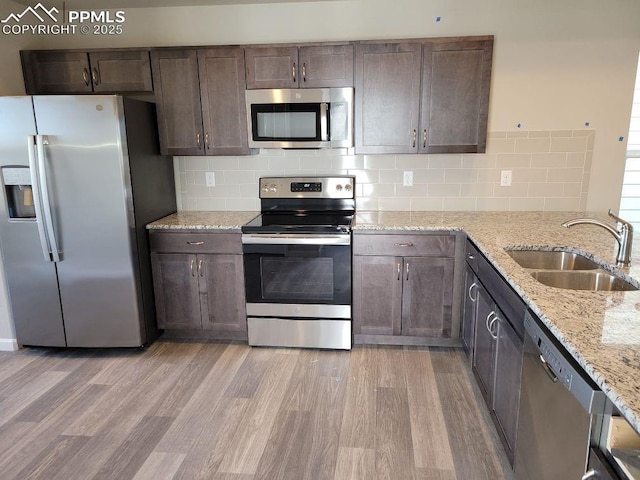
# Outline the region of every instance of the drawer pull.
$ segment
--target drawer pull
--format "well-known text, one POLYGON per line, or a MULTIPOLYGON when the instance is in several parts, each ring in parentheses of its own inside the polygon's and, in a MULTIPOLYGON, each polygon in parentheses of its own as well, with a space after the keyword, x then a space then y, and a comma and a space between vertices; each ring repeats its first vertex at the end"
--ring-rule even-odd
POLYGON ((203 245, 206 243, 203 241, 197 241, 193 242, 191 241, 187 241, 186 244, 191 245, 203 245))
POLYGON ((412 247, 415 245, 412 243, 395 243, 394 245, 398 247, 412 247))
POLYGON ((477 300, 477 294, 476 297, 472 297, 471 293, 474 288, 477 288, 477 283, 475 282, 474 281, 470 287, 469 287, 468 291, 468 295, 469 299, 473 302, 476 302, 477 300))

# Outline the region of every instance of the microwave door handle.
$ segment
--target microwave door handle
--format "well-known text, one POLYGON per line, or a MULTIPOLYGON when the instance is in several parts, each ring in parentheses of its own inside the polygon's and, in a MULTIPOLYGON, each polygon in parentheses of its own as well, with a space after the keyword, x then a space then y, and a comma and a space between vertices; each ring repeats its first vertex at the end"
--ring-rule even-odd
POLYGON ((320 141, 329 141, 328 128, 328 103, 320 103, 320 124, 321 136, 320 141))
POLYGON ((44 223, 44 217, 40 195, 40 182, 36 157, 36 146, 34 136, 31 135, 27 137, 29 166, 32 186, 32 191, 34 207, 36 215, 36 223, 42 250, 44 257, 47 262, 52 262, 51 251, 48 241, 44 223))
POLYGON ((40 189, 42 197, 42 208, 44 215, 44 220, 51 248, 51 254, 54 262, 60 262, 60 256, 54 229, 49 196, 47 181, 45 158, 45 149, 44 147, 46 139, 43 135, 36 135, 36 142, 38 169, 40 184, 40 189))

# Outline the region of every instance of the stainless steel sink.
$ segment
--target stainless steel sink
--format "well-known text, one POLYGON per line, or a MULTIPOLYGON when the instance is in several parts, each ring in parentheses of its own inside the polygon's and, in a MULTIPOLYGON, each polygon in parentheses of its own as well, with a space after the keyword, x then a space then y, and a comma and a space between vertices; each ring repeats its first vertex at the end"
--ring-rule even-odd
POLYGON ((625 291, 638 290, 638 288, 625 280, 603 271, 591 271, 542 270, 531 272, 531 275, 538 281, 548 286, 565 289, 599 291, 625 291))
POLYGON ((540 270, 594 270, 600 268, 597 263, 577 253, 565 251, 522 250, 506 250, 506 253, 510 255, 518 264, 525 268, 540 270))
POLYGON ((617 276, 602 269, 601 265, 581 254, 569 251, 525 250, 505 249, 506 253, 512 257, 519 265, 527 269, 533 278, 545 285, 558 288, 576 290, 599 291, 622 291, 639 290, 635 285, 617 276))

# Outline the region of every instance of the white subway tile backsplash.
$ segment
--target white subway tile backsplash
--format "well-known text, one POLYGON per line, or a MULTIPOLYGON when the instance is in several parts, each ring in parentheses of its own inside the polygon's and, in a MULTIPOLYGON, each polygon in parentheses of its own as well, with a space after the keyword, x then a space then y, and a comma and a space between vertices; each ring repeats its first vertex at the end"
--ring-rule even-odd
POLYGON ((554 167, 565 167, 567 162, 567 153, 533 153, 531 156, 531 168, 554 167))
POLYGON ((594 130, 578 130, 488 132, 487 154, 353 155, 353 150, 261 150, 258 155, 234 157, 175 157, 179 189, 177 196, 180 210, 259 210, 258 179, 266 176, 332 174, 356 176, 357 209, 362 210, 560 210, 586 208, 595 134, 594 130), (500 172, 505 169, 513 170, 513 184, 508 187, 500 187, 500 172), (414 186, 402 186, 403 174, 407 169, 413 172, 414 186), (215 172, 216 187, 205 187, 205 171, 215 172))
MULTIPOLYGON (((426 156, 428 155, 417 156, 423 160, 428 160, 428 167, 431 168, 446 168, 444 169, 461 168, 462 166, 462 154, 433 154, 426 156)), ((427 167, 427 161, 423 161, 422 168, 427 167)))
POLYGON ((511 138, 487 138, 487 152, 494 153, 515 153, 515 139, 511 138))
POLYGON ((585 152, 587 149, 587 141, 588 137, 575 137, 571 138, 567 137, 561 137, 557 138, 551 138, 551 152, 585 152))
POLYGON ((496 166, 501 169, 508 168, 527 168, 531 166, 531 154, 520 153, 516 154, 498 154, 497 159, 496 166))

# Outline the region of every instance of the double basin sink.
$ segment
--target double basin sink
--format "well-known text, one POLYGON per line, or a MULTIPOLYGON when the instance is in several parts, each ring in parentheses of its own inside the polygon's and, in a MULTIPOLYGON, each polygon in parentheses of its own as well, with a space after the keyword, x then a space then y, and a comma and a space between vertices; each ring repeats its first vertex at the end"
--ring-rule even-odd
POLYGON ((623 291, 638 290, 638 287, 626 280, 602 269, 602 265, 578 253, 567 251, 528 250, 505 249, 506 253, 512 257, 519 265, 529 270, 530 274, 539 282, 548 286, 565 289, 599 291, 623 291))

